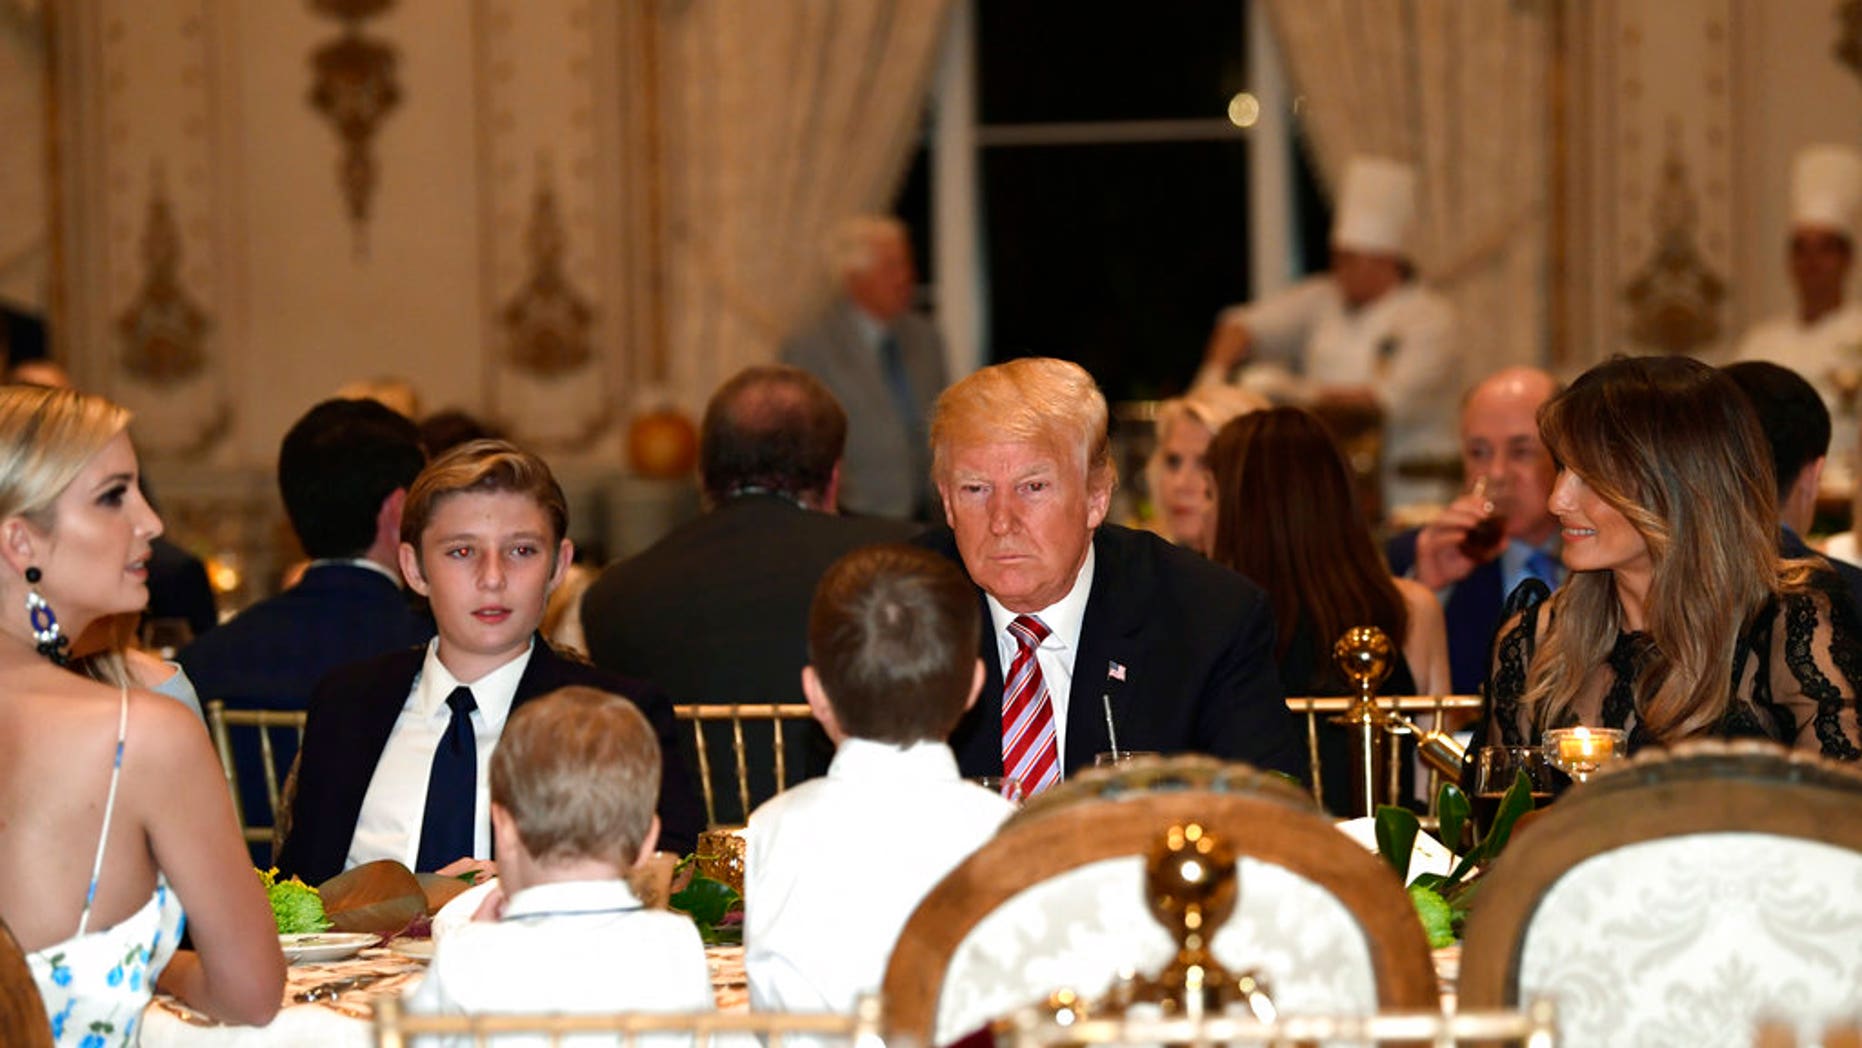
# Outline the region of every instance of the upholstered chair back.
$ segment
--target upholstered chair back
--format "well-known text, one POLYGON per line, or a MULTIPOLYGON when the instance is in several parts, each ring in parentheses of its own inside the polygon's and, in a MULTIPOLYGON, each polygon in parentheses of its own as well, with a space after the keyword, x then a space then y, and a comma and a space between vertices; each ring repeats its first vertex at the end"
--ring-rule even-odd
POLYGON ((1460 999, 1468 1007, 1513 1006, 1542 995, 1555 1001, 1562 1043, 1594 1045, 1751 1045, 1759 1023, 1774 1018, 1815 1023, 1862 1012, 1862 775, 1847 767, 1757 744, 1710 743, 1642 756, 1573 789, 1518 834, 1484 880, 1468 930, 1461 966, 1460 999))
POLYGON ((1234 972, 1259 971, 1282 1014, 1363 1015, 1384 1009, 1437 1007, 1438 997, 1426 940, 1398 878, 1384 863, 1339 832, 1299 788, 1248 767, 1195 757, 1143 764, 1114 774, 1091 772, 1038 799, 935 888, 907 923, 888 968, 883 992, 892 1031, 931 1045, 948 1042, 1065 987, 1091 999, 1104 993, 1121 972, 1155 973, 1175 955, 1174 940, 1147 908, 1143 859, 1170 826, 1194 821, 1235 849, 1241 900, 1211 944, 1218 960, 1234 972))

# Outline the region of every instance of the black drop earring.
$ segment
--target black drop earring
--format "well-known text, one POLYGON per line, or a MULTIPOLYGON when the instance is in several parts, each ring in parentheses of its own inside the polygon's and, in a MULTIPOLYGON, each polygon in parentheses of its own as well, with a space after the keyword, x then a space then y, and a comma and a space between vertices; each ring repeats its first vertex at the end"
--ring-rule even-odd
POLYGON ((25 600, 31 627, 38 653, 61 666, 68 664, 68 653, 69 639, 64 636, 52 608, 38 591, 37 586, 42 579, 42 572, 35 566, 29 566, 24 573, 29 587, 25 600))

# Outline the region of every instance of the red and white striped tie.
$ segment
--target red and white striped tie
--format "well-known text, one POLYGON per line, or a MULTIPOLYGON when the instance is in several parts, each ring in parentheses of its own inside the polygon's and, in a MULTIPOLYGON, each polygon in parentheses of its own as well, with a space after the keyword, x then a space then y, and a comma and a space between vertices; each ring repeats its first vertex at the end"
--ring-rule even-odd
POLYGON ((1035 616, 1020 615, 1009 624, 1008 629, 1019 645, 1007 676, 1002 713, 1004 774, 1019 780, 1026 796, 1032 796, 1059 781, 1060 767, 1053 714, 1047 685, 1036 655, 1037 648, 1051 631, 1035 616))

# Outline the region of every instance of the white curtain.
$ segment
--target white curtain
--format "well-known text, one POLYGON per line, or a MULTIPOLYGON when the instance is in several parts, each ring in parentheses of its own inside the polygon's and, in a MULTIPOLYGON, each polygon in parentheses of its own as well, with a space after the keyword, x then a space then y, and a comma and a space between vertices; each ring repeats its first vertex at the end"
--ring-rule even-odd
POLYGON ((696 407, 723 378, 748 364, 774 359, 782 339, 826 302, 834 290, 823 251, 828 230, 846 216, 888 208, 917 136, 949 0, 662 0, 653 32, 659 92, 657 148, 663 200, 657 215, 665 381, 679 398, 696 407))
POLYGON ((47 202, 45 79, 46 73, 42 15, 32 0, 0 0, 0 140, 7 144, 0 152, 0 257, 0 301, 35 311, 44 307, 47 289, 45 282, 50 217, 47 202))
POLYGON ((1547 4, 1503 0, 1266 0, 1293 86, 1303 99, 1298 112, 1323 180, 1335 186, 1349 156, 1380 155, 1411 163, 1418 172, 1420 235, 1416 259, 1424 279, 1450 298, 1459 310, 1470 375, 1509 363, 1538 363, 1544 359, 1547 141, 1547 4))

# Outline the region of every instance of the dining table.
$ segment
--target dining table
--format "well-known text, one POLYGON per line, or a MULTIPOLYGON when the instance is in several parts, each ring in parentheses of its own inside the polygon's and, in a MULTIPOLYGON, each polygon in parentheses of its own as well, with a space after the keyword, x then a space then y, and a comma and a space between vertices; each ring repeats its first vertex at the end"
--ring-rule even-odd
MULTIPOLYGON (((271 1023, 263 1027, 222 1025, 196 1012, 170 996, 158 994, 143 1013, 140 1044, 145 1048, 365 1048, 373 1044, 373 1002, 385 996, 406 994, 423 977, 426 966, 424 940, 396 941, 386 946, 367 949, 350 958, 313 963, 294 963, 288 968, 281 1009, 271 1023)), ((741 946, 707 946, 706 953, 717 1008, 721 1011, 748 1011, 749 999, 741 946)))
MULTIPOLYGON (((372 1006, 381 996, 407 994, 424 974, 426 963, 417 950, 397 941, 393 948, 372 948, 346 959, 289 966, 282 1007, 271 1023, 263 1027, 220 1025, 168 996, 157 995, 143 1014, 141 1041, 145 1048, 369 1048, 373 1043, 372 1006)), ((707 946, 706 953, 716 1006, 722 1012, 748 1012, 749 997, 742 945, 707 946)), ((1432 951, 1445 1011, 1453 1011, 1461 947, 1457 944, 1432 951)))

